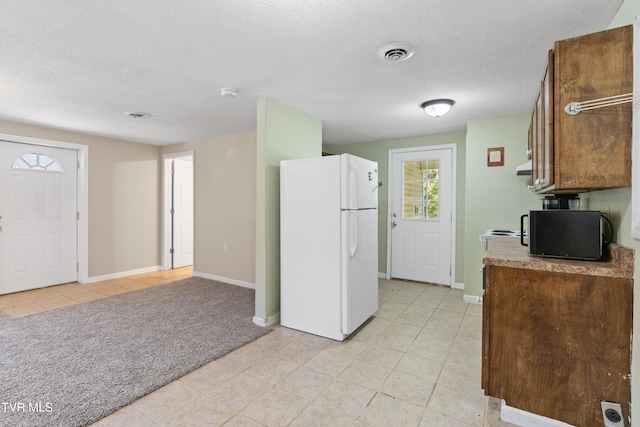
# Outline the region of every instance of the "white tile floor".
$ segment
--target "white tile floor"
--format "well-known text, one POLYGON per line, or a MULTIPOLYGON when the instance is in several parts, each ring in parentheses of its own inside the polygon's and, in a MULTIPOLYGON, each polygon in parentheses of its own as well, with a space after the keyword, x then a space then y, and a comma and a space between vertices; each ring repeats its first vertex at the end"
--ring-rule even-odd
POLYGON ((481 305, 464 303, 462 291, 436 286, 400 281, 379 280, 380 309, 369 323, 347 341, 339 342, 277 326, 273 332, 171 383, 96 423, 96 427, 119 426, 372 426, 461 426, 510 426, 498 419, 498 401, 485 398, 480 387, 481 363, 481 305))

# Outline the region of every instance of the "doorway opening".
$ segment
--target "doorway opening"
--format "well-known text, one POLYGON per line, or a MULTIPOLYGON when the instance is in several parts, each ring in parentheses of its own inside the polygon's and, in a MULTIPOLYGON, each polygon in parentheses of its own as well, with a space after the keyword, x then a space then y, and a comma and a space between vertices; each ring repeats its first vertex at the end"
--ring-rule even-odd
POLYGON ((194 259, 194 157, 193 151, 189 152, 173 153, 164 155, 164 195, 163 218, 164 227, 163 240, 163 269, 167 270, 185 267, 193 265, 194 259))

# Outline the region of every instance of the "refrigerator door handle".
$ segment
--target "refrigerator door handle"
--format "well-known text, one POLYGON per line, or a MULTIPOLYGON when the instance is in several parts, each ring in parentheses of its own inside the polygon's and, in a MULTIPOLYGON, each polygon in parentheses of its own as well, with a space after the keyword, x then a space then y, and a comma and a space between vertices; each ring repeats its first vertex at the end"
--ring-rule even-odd
POLYGON ((351 209, 358 208, 358 201, 359 203, 358 194, 358 182, 357 167, 355 162, 351 161, 349 171, 349 186, 352 188, 349 195, 351 199, 348 202, 347 208, 351 209))
POLYGON ((357 252, 358 246, 358 224, 357 219, 358 217, 357 212, 349 212, 352 219, 351 230, 351 235, 352 237, 350 247, 350 257, 353 258, 357 252))

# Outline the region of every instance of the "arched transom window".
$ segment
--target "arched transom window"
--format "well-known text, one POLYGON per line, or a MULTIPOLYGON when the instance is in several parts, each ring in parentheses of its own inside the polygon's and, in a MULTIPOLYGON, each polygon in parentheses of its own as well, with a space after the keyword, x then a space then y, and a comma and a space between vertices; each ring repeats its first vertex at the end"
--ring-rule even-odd
POLYGON ((46 154, 34 152, 30 153, 22 154, 13 161, 12 165, 12 169, 18 169, 39 171, 58 172, 63 172, 62 166, 58 161, 46 154))

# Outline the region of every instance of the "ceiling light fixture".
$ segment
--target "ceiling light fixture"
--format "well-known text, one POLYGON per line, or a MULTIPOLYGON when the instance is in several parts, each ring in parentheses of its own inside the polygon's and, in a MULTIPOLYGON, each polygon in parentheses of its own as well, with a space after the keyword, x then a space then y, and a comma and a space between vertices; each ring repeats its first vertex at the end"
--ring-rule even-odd
POLYGON ((235 89, 229 88, 222 88, 221 91, 221 96, 224 97, 230 98, 234 98, 237 96, 237 92, 235 89))
POLYGON ((432 100, 422 103, 421 107, 429 116, 434 117, 440 117, 448 113, 451 108, 454 104, 454 101, 449 99, 435 99, 437 100, 432 100))
POLYGON ((131 118, 137 119, 141 119, 150 117, 150 114, 142 112, 124 112, 125 115, 131 118))

